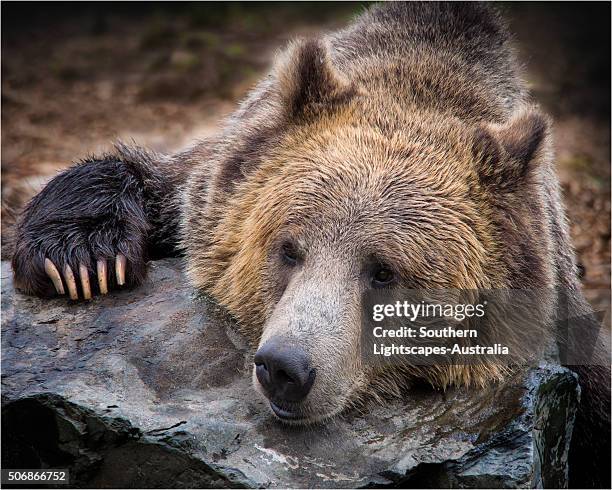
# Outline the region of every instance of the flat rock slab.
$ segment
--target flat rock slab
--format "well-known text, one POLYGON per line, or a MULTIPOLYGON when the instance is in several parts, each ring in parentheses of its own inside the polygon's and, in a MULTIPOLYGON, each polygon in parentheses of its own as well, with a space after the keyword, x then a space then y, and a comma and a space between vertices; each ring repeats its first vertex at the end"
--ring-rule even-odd
POLYGON ((381 487, 390 486, 517 487, 564 487, 567 483, 567 453, 579 392, 575 375, 559 366, 545 364, 514 376, 505 383, 485 390, 449 390, 443 393, 421 388, 410 393, 404 401, 369 407, 364 414, 349 413, 325 425, 303 429, 288 428, 274 420, 265 403, 251 386, 252 356, 224 312, 208 300, 196 299, 181 273, 179 260, 151 262, 149 280, 142 287, 97 298, 90 302, 71 304, 64 299, 45 301, 19 294, 13 290, 9 264, 2 263, 2 435, 4 468, 70 467, 73 487, 381 487))

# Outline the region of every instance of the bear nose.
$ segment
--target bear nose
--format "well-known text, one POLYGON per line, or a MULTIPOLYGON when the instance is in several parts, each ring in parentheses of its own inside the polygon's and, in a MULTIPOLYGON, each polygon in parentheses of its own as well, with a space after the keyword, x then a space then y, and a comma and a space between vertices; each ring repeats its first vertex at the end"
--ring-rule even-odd
POLYGON ((254 358, 257 379, 265 391, 268 398, 280 401, 298 402, 305 398, 309 392, 313 384, 316 372, 312 369, 306 352, 299 347, 288 344, 286 339, 279 339, 271 338, 256 353, 254 358))

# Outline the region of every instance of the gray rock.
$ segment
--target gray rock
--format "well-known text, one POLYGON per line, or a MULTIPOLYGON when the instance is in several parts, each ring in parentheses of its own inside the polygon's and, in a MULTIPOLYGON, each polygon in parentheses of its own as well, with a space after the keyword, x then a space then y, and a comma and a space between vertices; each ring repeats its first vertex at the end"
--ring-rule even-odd
POLYGON ((272 419, 265 402, 256 395, 250 383, 251 357, 228 317, 210 301, 195 299, 181 274, 177 260, 152 263, 148 282, 142 287, 97 298, 86 304, 70 304, 64 299, 42 301, 13 291, 9 265, 2 264, 2 406, 3 468, 45 467, 70 468, 72 485, 95 487, 334 487, 434 486, 471 487, 563 487, 567 485, 567 454, 579 391, 575 375, 557 365, 544 364, 515 376, 502 385, 483 390, 448 390, 445 394, 422 388, 412 391, 405 401, 369 407, 366 414, 349 413, 323 426, 304 430, 287 428, 272 419))

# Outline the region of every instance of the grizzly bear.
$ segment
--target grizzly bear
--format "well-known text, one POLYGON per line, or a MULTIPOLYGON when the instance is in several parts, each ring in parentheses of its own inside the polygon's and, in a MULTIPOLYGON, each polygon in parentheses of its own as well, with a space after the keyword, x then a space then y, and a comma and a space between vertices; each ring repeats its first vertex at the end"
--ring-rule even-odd
MULTIPOLYGON (((473 3, 390 3, 374 6, 344 30, 320 38, 296 40, 280 55, 269 75, 256 86, 227 121, 219 135, 171 156, 118 144, 114 153, 83 161, 54 178, 27 206, 18 223, 12 266, 17 287, 26 293, 47 296, 66 294, 74 300, 144 281, 148 259, 176 254, 184 256, 186 273, 194 287, 213 296, 230 311, 256 350, 252 379, 277 418, 292 424, 322 423, 362 399, 402 392, 403 385, 417 376, 439 389, 453 384, 479 387, 502 378, 506 370, 484 365, 461 365, 374 372, 359 356, 360 304, 364 292, 373 288, 546 290, 543 299, 551 332, 559 290, 563 290, 574 313, 589 312, 580 287, 554 165, 550 121, 531 100, 502 19, 490 6, 473 3)), ((572 485, 609 485, 609 363, 576 367, 582 386, 582 405, 575 431, 570 467, 572 485)))

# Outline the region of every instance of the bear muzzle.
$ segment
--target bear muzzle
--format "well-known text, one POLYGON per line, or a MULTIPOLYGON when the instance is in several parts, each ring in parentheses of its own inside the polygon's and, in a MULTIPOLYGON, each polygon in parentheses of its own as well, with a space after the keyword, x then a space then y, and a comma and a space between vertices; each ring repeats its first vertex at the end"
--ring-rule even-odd
POLYGON ((303 349, 284 337, 271 337, 256 353, 254 359, 256 377, 270 403, 272 410, 279 418, 289 420, 301 418, 299 411, 299 404, 306 398, 314 383, 316 375, 316 370, 312 368, 308 355, 303 349))

